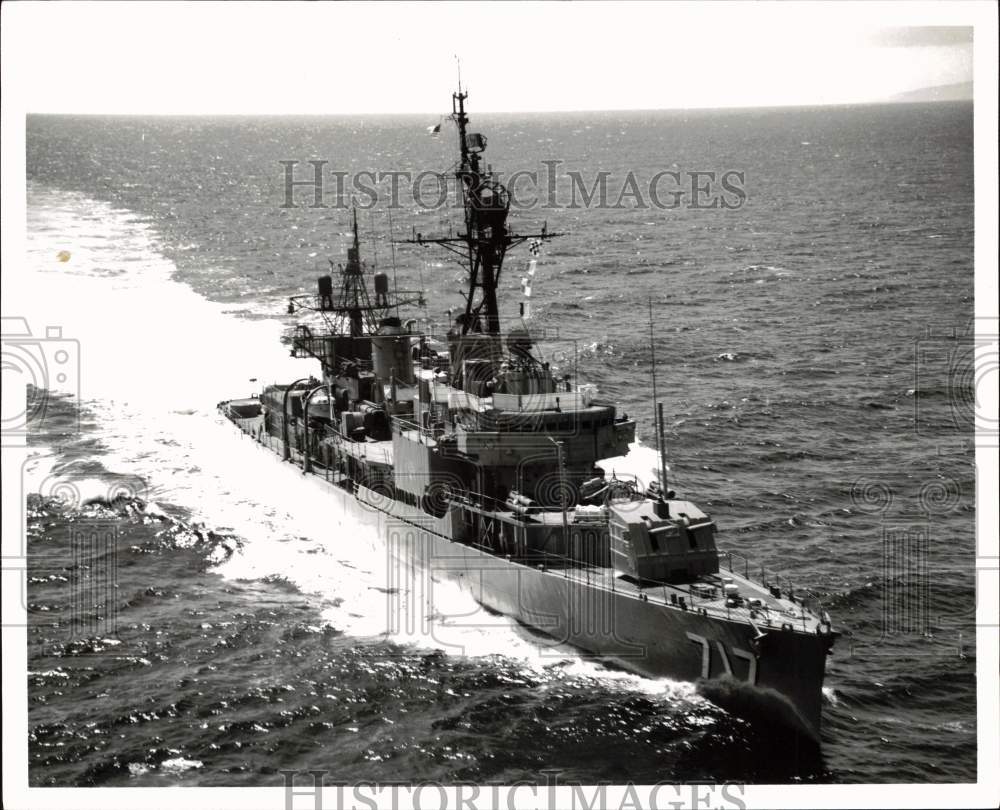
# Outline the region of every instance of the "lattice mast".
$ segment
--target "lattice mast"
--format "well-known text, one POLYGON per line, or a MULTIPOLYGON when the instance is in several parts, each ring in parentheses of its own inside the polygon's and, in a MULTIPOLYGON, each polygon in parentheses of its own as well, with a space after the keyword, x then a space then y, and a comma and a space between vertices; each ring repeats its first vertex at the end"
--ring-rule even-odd
POLYGON ((544 225, 540 233, 516 234, 506 225, 510 207, 510 194, 490 170, 483 171, 481 160, 487 143, 484 135, 468 132, 469 121, 463 104, 469 95, 460 88, 453 96, 453 111, 450 117, 458 129, 460 158, 456 176, 463 200, 465 231, 454 237, 440 238, 427 238, 420 234, 406 242, 421 244, 438 244, 461 256, 468 272, 468 285, 465 310, 460 319, 462 335, 472 332, 500 334, 500 319, 497 292, 505 255, 510 248, 529 239, 547 239, 560 234, 548 233, 544 225))
POLYGON ((374 332, 377 328, 377 313, 372 305, 364 276, 364 269, 360 257, 360 247, 356 207, 353 211, 353 244, 348 249, 348 261, 341 274, 341 285, 339 309, 348 316, 349 334, 353 337, 359 337, 367 332, 374 332))
MULTIPOLYGON (((354 208, 352 220, 352 244, 348 247, 346 264, 337 268, 330 259, 331 270, 339 272, 339 290, 334 298, 334 275, 319 277, 317 294, 290 297, 288 314, 318 313, 324 324, 326 334, 359 337, 377 332, 380 322, 401 306, 423 304, 422 292, 415 290, 390 290, 386 273, 374 273, 375 296, 373 301, 368 289, 365 265, 361 259, 357 212, 354 208)), ((312 335, 316 335, 312 329, 306 329, 312 335)))

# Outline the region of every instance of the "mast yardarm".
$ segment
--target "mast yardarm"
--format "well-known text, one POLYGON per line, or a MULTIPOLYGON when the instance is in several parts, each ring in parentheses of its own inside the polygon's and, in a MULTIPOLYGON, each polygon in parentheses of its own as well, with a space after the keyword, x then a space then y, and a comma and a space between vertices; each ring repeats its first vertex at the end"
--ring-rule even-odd
POLYGON ((460 90, 453 94, 453 111, 451 117, 458 129, 460 159, 456 174, 459 189, 463 197, 465 232, 449 238, 426 238, 421 234, 406 242, 421 244, 438 244, 461 256, 468 269, 468 286, 465 311, 459 319, 463 336, 471 332, 500 333, 500 319, 497 292, 504 259, 508 250, 530 238, 547 239, 560 234, 550 234, 544 226, 540 233, 516 234, 506 225, 510 207, 510 195, 505 186, 496 180, 491 171, 482 171, 481 158, 487 142, 482 134, 469 132, 464 103, 468 95, 460 90))

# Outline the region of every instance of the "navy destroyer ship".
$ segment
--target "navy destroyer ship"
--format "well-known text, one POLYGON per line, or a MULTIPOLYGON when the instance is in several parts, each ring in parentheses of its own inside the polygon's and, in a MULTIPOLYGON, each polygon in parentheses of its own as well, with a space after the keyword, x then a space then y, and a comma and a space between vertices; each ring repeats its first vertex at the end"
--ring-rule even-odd
POLYGON ((292 297, 287 308, 293 322, 283 337, 293 356, 318 361, 317 376, 265 387, 258 395, 219 403, 219 410, 241 430, 327 487, 338 508, 360 510, 415 529, 403 554, 409 563, 455 580, 481 604, 599 660, 645 675, 697 682, 706 696, 727 708, 747 707, 818 742, 825 663, 837 635, 828 618, 782 577, 716 545, 714 522, 701 508, 667 488, 662 403, 654 409, 660 479, 643 483, 608 471, 607 460, 626 456, 635 440, 636 422, 597 395, 593 386, 578 384, 543 360, 523 308, 503 329, 498 291, 504 260, 514 247, 527 243, 532 252, 554 233, 516 233, 509 224, 510 194, 483 161, 486 137, 470 130, 462 89, 453 94, 451 119, 458 129, 457 185, 464 213, 463 231, 438 238, 415 233, 406 242, 451 250, 467 272, 465 307, 440 335, 403 313, 423 303, 421 293, 395 290, 386 273, 371 273, 362 261, 356 213, 346 263, 318 279, 316 293, 292 297))

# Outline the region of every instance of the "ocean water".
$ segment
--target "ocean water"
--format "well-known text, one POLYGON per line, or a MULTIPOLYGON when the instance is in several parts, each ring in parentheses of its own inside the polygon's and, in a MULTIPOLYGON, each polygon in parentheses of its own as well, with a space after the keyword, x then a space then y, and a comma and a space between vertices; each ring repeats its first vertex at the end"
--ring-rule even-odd
MULTIPOLYGON (((281 785, 280 769, 324 769, 332 780, 542 781, 544 769, 587 782, 727 779, 757 782, 966 782, 976 778, 974 396, 972 106, 939 104, 769 110, 474 116, 497 170, 540 170, 544 160, 562 160, 561 169, 647 179, 661 170, 745 172, 746 204, 737 210, 604 208, 533 210, 517 214, 517 226, 566 232, 544 247, 533 287, 534 321, 549 333, 552 354, 638 419, 640 439, 652 433, 647 302, 654 301, 658 388, 666 411, 672 487, 713 514, 722 548, 738 550, 819 595, 843 635, 828 665, 822 753, 807 752, 708 703, 691 684, 641 678, 601 666, 569 649, 540 651, 536 638, 504 617, 484 615, 462 594, 436 582, 432 597, 391 588, 374 530, 333 506, 320 490, 237 434, 215 411, 217 402, 314 371, 278 344, 286 296, 310 289, 328 260, 343 261, 349 236, 349 214, 339 209, 284 208, 282 160, 328 159, 330 171, 450 169, 453 133, 428 138, 423 118, 135 118, 30 116, 27 122, 28 210, 24 313, 35 332, 57 324, 79 357, 79 377, 37 393, 28 465, 29 766, 34 785, 281 785), (431 635, 388 627, 399 600, 434 621, 431 635), (78 388, 80 409, 58 390, 78 388)), ((460 269, 431 248, 396 247, 398 286, 428 289, 426 317, 437 320, 460 301, 460 269)), ((392 214, 395 236, 455 227, 455 213, 418 210, 411 202, 392 214)), ((360 213, 364 255, 389 267, 389 217, 378 209, 360 213)), ((503 275, 505 315, 516 314, 523 247, 503 275)), ((654 464, 648 447, 635 455, 640 475, 654 464)))

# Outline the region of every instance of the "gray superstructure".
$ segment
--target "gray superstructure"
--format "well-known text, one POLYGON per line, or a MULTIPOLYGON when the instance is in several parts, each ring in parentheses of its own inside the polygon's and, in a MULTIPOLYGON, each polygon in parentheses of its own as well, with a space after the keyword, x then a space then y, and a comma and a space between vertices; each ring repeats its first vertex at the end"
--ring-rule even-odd
POLYGON ((714 523, 701 509, 667 489, 663 462, 660 479, 647 485, 607 472, 606 460, 626 455, 635 438, 635 422, 596 395, 592 386, 576 385, 541 359, 527 319, 518 319, 503 334, 496 292, 507 250, 529 240, 536 244, 557 234, 517 234, 508 226, 508 191, 480 164, 486 138, 468 131, 462 91, 453 95, 453 119, 458 127, 460 155, 457 177, 464 202, 465 232, 440 239, 415 234, 410 242, 447 248, 468 264, 466 306, 443 336, 421 331, 398 313, 421 300, 419 294, 391 289, 386 274, 373 275, 374 298, 369 295, 354 216, 354 237, 346 265, 319 280, 316 294, 293 297, 288 312, 299 320, 284 337, 293 355, 319 360, 320 376, 266 389, 257 397, 220 403, 221 410, 246 433, 324 482, 345 505, 354 501, 415 529, 419 538, 401 551, 408 565, 433 567, 461 583, 479 602, 595 656, 646 675, 709 682, 706 693, 721 702, 733 695, 818 740, 825 661, 836 636, 825 613, 815 614, 782 578, 716 548, 714 523))

